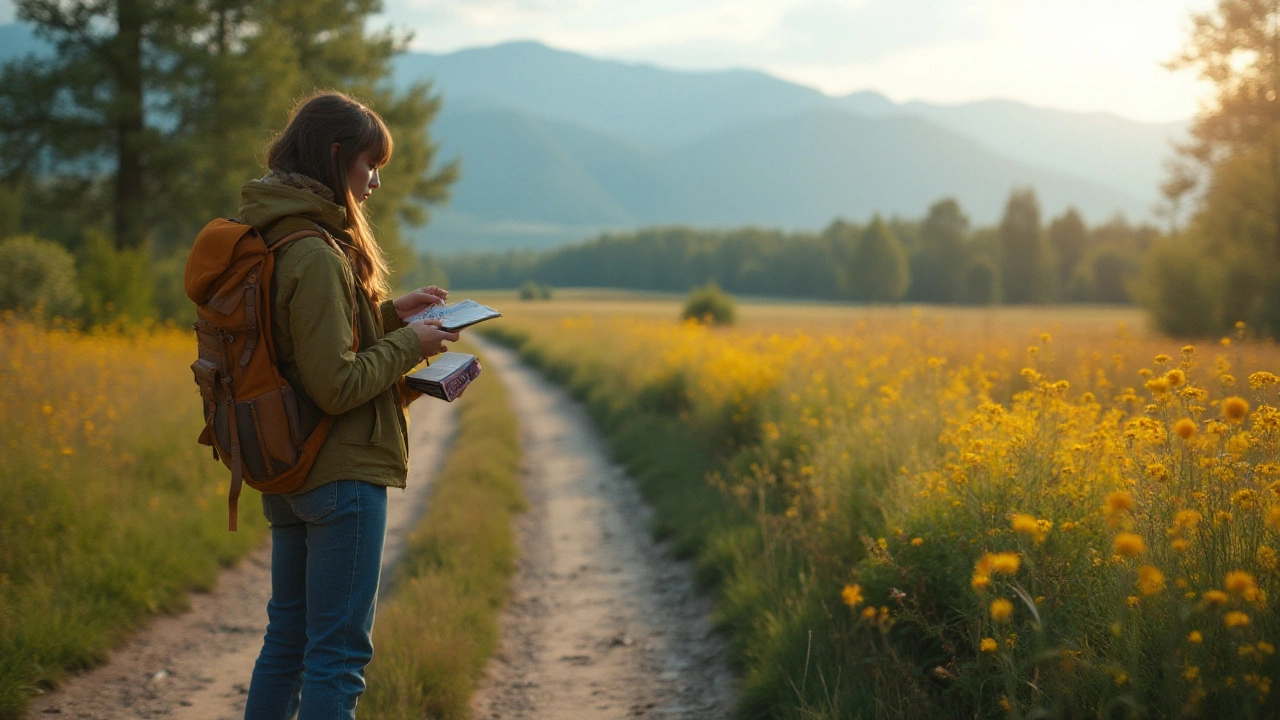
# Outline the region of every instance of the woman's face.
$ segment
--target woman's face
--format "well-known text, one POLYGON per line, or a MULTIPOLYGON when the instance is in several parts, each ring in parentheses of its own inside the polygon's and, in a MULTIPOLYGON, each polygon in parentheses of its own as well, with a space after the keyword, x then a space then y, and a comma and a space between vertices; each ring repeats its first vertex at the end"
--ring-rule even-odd
POLYGON ((373 190, 380 187, 379 167, 376 163, 377 159, 373 150, 369 150, 357 156, 353 161, 347 172, 347 182, 352 196, 358 202, 362 203, 369 198, 373 190))

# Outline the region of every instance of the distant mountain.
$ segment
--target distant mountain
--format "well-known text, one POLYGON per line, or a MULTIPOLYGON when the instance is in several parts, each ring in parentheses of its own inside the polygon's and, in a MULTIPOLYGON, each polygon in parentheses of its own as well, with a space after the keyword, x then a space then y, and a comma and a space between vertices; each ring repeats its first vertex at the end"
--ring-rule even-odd
POLYGON ((814 227, 838 215, 863 219, 877 212, 922 217, 931 202, 953 195, 973 218, 989 223, 1001 215, 1011 187, 1034 185, 1043 207, 1056 213, 1072 203, 1098 216, 1141 207, 1139 200, 1102 184, 1024 164, 993 153, 976 142, 921 119, 908 117, 864 118, 833 110, 817 110, 782 119, 735 127, 673 152, 680 174, 709 194, 692 220, 700 224, 722 225, 748 222, 789 227, 814 227))
MULTIPOLYGON (((1143 124, 1108 115, 1048 110, 1002 100, 950 106, 897 102, 871 91, 835 97, 755 71, 686 72, 587 57, 525 41, 438 55, 412 52, 394 59, 392 83, 402 87, 426 79, 444 96, 443 112, 431 129, 445 159, 461 157, 462 175, 449 206, 436 210, 431 225, 417 233, 419 245, 438 252, 550 246, 585 238, 603 230, 676 223, 723 226, 748 224, 817 229, 838 215, 862 219, 875 212, 918 218, 937 199, 954 195, 977 224, 995 223, 1011 188, 1027 184, 1037 189, 1047 218, 1074 204, 1093 223, 1120 211, 1137 220, 1149 218, 1169 137, 1184 135, 1187 123, 1143 124)), ((52 51, 23 25, 0 26, 0 63, 28 53, 52 51)))
POLYGON ((986 223, 998 219, 1011 188, 1024 184, 1036 187, 1046 212, 1057 213, 1072 203, 1099 217, 1141 207, 1141 202, 1107 186, 995 155, 972 140, 917 118, 864 118, 828 108, 782 118, 747 123, 668 150, 642 146, 572 124, 545 120, 511 110, 477 110, 445 112, 433 128, 446 153, 463 157, 463 172, 451 202, 421 234, 420 245, 435 252, 553 246, 609 229, 661 224, 732 226, 748 224, 817 229, 838 215, 862 219, 878 211, 918 217, 938 198, 954 195, 974 218, 986 223))
POLYGON ((592 128, 639 143, 668 146, 688 142, 740 122, 781 117, 828 104, 832 100, 818 91, 753 71, 737 70, 710 72, 673 71, 645 65, 595 59, 582 55, 553 49, 535 42, 513 42, 490 47, 464 50, 445 55, 409 53, 397 57, 392 68, 397 84, 403 85, 416 80, 432 79, 449 107, 463 110, 505 108, 592 128))
MULTIPOLYGON (((878 93, 867 91, 835 97, 755 71, 687 72, 592 58, 527 41, 437 55, 413 52, 396 58, 393 77, 398 85, 429 79, 446 100, 436 133, 445 154, 463 157, 464 179, 454 192, 454 206, 437 213, 440 232, 426 231, 428 245, 452 248, 450 238, 466 236, 468 246, 542 245, 584 230, 626 226, 612 223, 583 224, 585 208, 579 208, 572 222, 546 222, 546 212, 539 213, 537 238, 499 212, 483 208, 478 192, 497 203, 494 190, 481 190, 496 162, 508 177, 529 175, 513 162, 487 158, 485 169, 467 167, 487 156, 495 142, 477 136, 478 129, 449 119, 495 113, 542 120, 545 140, 554 139, 579 171, 594 178, 593 192, 607 191, 614 201, 590 213, 602 220, 612 215, 639 223, 763 224, 816 228, 837 214, 860 218, 874 211, 918 217, 937 198, 954 194, 977 223, 994 223, 1013 184, 1034 185, 1049 216, 1074 204, 1094 223, 1121 211, 1134 220, 1150 219, 1171 139, 1185 137, 1187 123, 1142 124, 1105 113, 1081 113, 1037 108, 1010 101, 988 101, 950 106, 914 102, 898 104, 878 93), (468 222, 452 222, 455 211, 467 214, 468 222)), ((596 195, 582 195, 579 202, 593 205, 596 195)), ((563 203, 549 197, 546 208, 563 203)))
POLYGON ((840 98, 841 104, 853 111, 872 116, 910 115, 923 118, 974 139, 992 149, 1014 158, 1116 186, 1150 203, 1156 202, 1165 160, 1173 154, 1172 141, 1187 138, 1189 121, 1161 123, 1138 123, 1107 113, 1084 113, 1038 108, 1011 101, 993 100, 945 106, 914 102, 889 107, 873 105, 857 94, 840 98))
POLYGON ((869 90, 837 98, 755 71, 688 72, 593 58, 525 41, 438 55, 412 52, 397 58, 393 69, 398 84, 431 77, 449 106, 458 109, 506 108, 592 128, 634 142, 673 147, 741 123, 787 117, 815 109, 836 108, 871 117, 918 116, 973 139, 994 152, 1025 162, 1111 185, 1149 204, 1156 203, 1164 159, 1171 154, 1170 140, 1185 138, 1187 122, 1141 123, 1105 113, 1085 113, 1038 108, 1011 101, 995 100, 955 105, 935 105, 919 102, 900 104, 869 90))

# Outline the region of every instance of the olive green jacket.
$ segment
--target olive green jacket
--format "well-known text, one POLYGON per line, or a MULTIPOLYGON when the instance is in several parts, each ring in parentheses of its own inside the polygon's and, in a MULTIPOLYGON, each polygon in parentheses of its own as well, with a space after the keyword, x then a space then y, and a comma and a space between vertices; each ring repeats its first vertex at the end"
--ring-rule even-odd
MULTIPOLYGON (((407 423, 399 401, 397 381, 423 360, 418 336, 401 321, 388 299, 376 312, 363 293, 355 291, 354 276, 346 259, 322 238, 306 237, 278 249, 272 281, 272 326, 277 365, 297 393, 304 394, 322 411, 335 416, 335 422, 304 484, 295 493, 305 492, 337 480, 359 480, 383 486, 405 487, 407 474, 407 423), (358 351, 352 352, 352 298, 356 298, 358 351)), ((292 232, 320 225, 337 239, 347 239, 346 209, 306 190, 254 181, 242 185, 239 220, 257 228, 269 245, 292 232)))

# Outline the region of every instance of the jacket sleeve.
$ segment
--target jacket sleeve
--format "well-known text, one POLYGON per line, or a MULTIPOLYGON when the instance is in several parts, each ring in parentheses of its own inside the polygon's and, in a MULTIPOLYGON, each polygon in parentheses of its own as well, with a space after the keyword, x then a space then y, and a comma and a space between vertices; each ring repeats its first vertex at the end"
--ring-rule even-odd
POLYGON ((406 323, 400 318, 394 307, 392 299, 386 299, 380 305, 380 312, 383 324, 384 332, 389 333, 394 330, 401 328, 406 327, 406 323))
POLYGON ((390 332, 370 347, 361 347, 358 352, 352 352, 352 308, 343 261, 328 248, 316 248, 299 257, 296 270, 297 283, 289 300, 290 332, 295 352, 295 360, 305 391, 322 411, 336 415, 352 410, 384 392, 422 359, 421 346, 413 330, 403 327, 390 332))

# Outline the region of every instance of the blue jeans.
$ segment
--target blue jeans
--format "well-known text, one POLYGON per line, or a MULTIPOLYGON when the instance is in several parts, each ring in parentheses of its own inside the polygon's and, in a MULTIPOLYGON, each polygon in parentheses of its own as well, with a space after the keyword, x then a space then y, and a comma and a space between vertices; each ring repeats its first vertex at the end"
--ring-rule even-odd
POLYGON ((272 531, 272 597, 268 605, 268 628, 252 676, 245 713, 245 720, 288 720, 296 711, 299 720, 354 719, 356 702, 365 689, 364 669, 372 657, 372 632, 386 526, 387 488, 359 481, 338 481, 298 495, 262 495, 263 509, 272 531))

